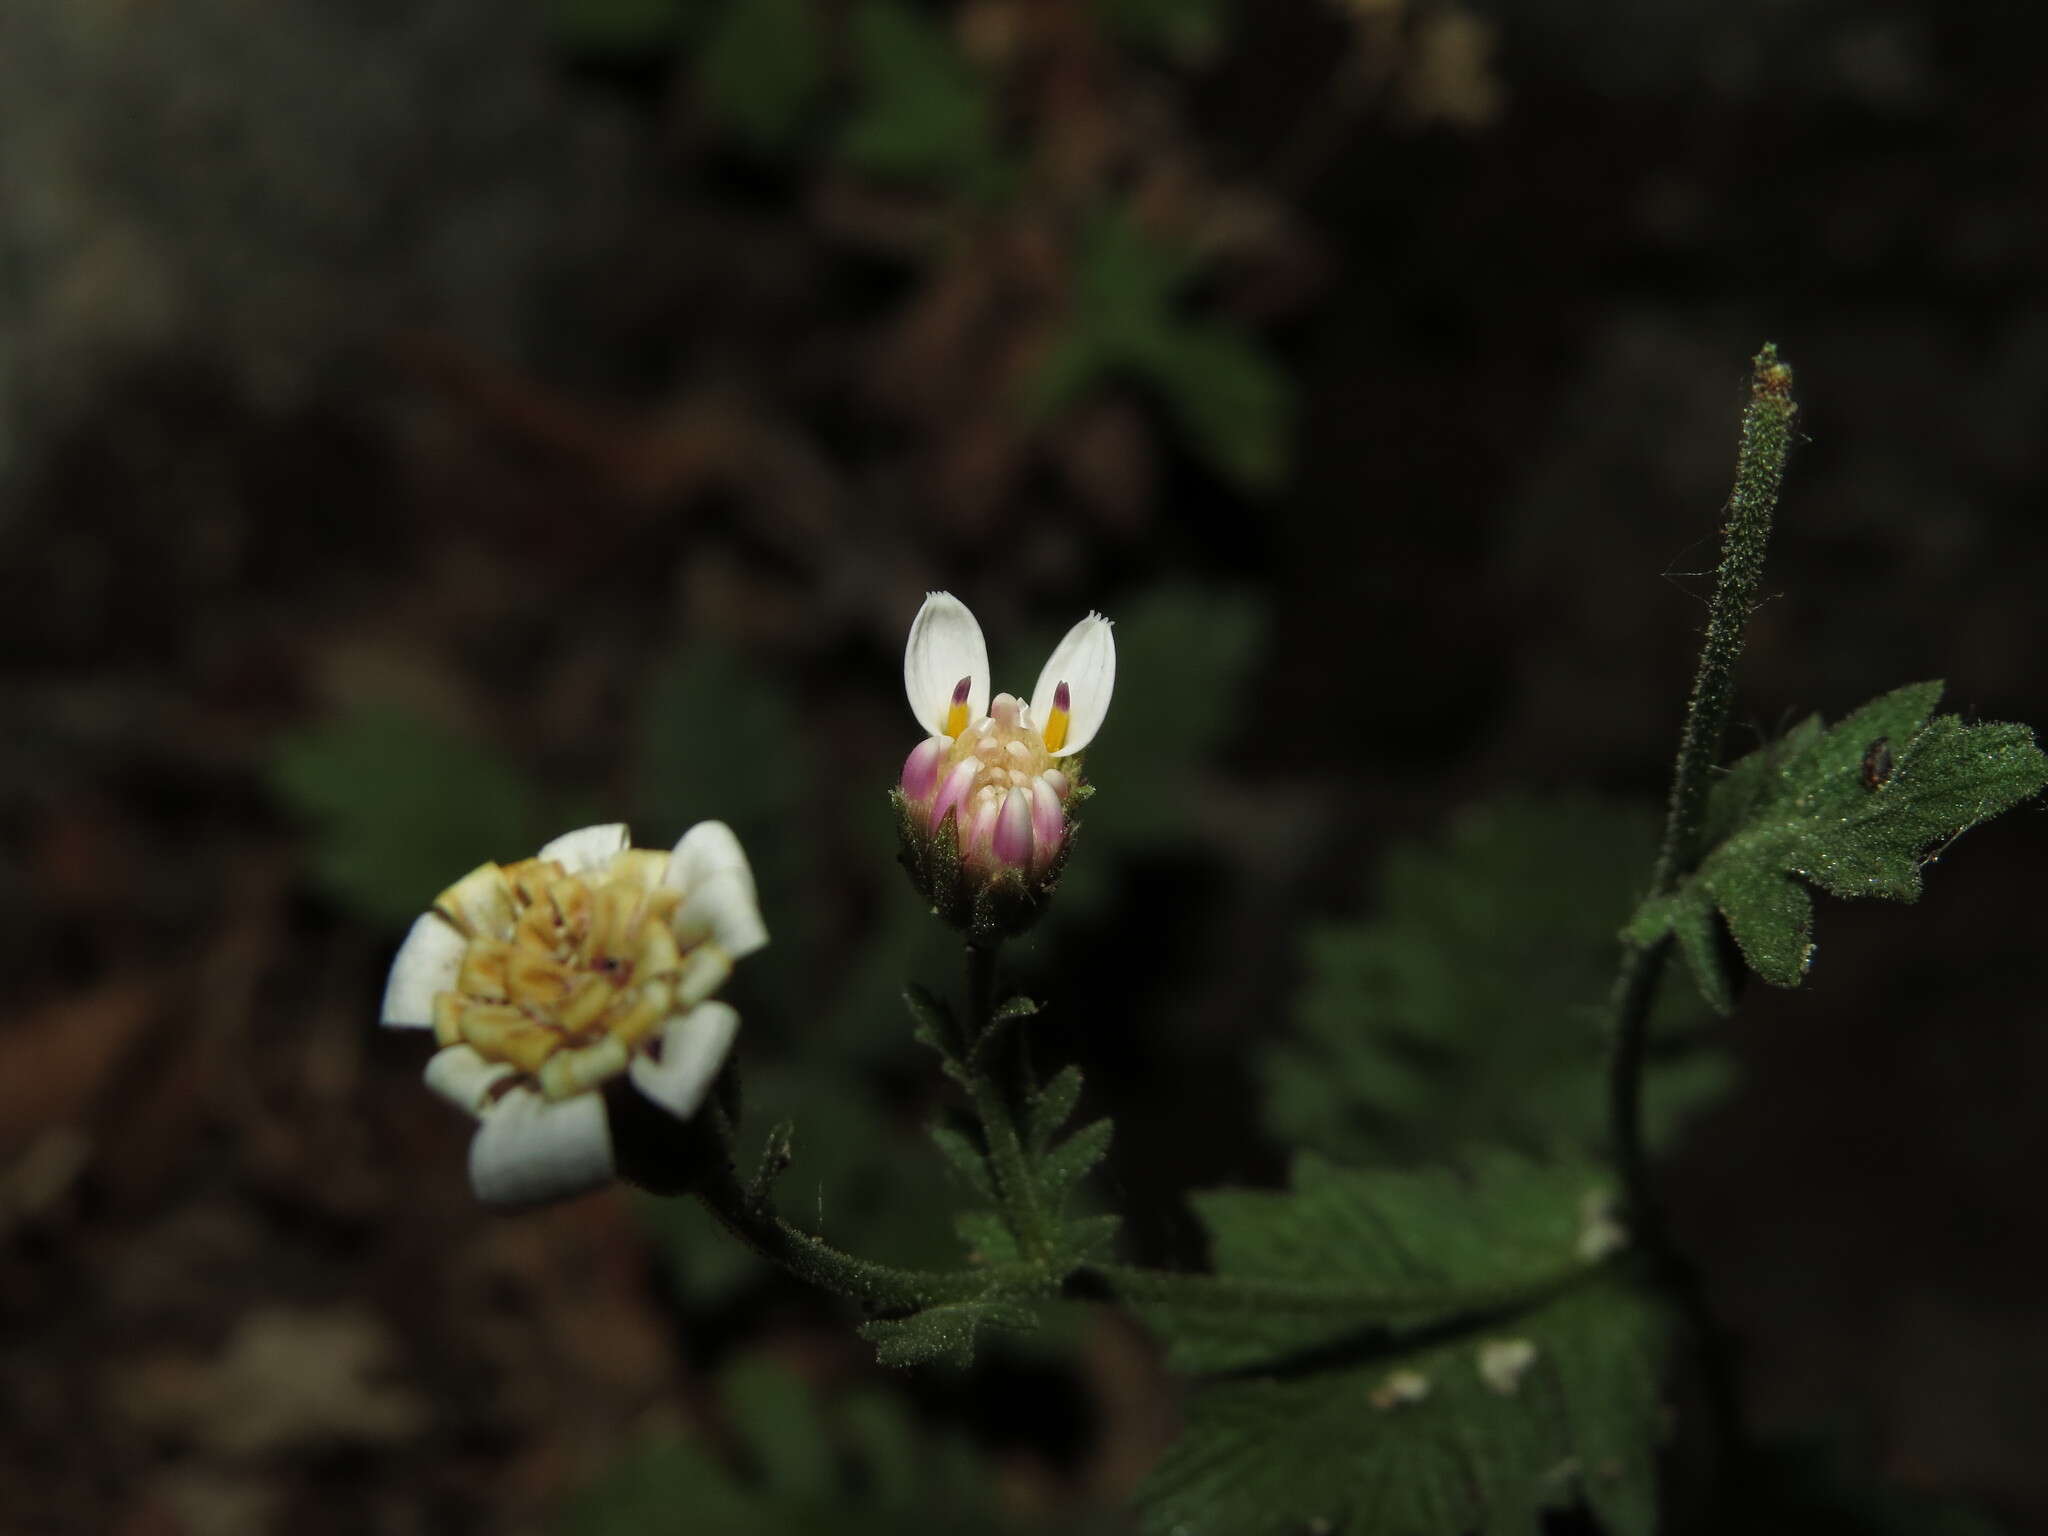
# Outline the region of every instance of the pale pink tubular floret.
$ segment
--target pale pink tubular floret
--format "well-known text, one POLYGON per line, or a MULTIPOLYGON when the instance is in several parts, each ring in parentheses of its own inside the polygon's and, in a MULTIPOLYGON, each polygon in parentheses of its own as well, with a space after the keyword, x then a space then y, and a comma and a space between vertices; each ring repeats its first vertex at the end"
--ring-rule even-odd
POLYGON ((950 593, 930 592, 911 625, 905 653, 904 671, 906 695, 914 715, 930 735, 944 735, 957 684, 964 678, 968 680, 967 704, 968 718, 977 719, 986 711, 989 695, 989 671, 985 641, 979 626, 969 609, 950 593))
POLYGON ((1031 797, 1022 789, 1012 787, 1003 799, 991 836, 991 852, 1000 863, 1017 867, 1028 867, 1032 860, 1033 822, 1031 797))
POLYGON ((1052 755, 1060 758, 1080 752, 1093 740, 1107 715, 1115 677, 1115 650, 1112 621, 1093 612, 1072 627, 1057 645, 1042 670, 1030 702, 1030 717, 1042 728, 1050 717, 1058 687, 1063 683, 1068 686, 1070 717, 1065 741, 1052 755))
MULTIPOLYGON (((929 830, 936 832, 947 814, 964 809, 965 799, 972 788, 977 771, 976 761, 970 757, 954 765, 939 788, 929 814, 929 830)), ((963 827, 960 843, 965 846, 967 838, 963 827)))
POLYGON ((629 1069, 632 1082, 645 1096, 681 1119, 689 1119, 700 1106, 728 1054, 739 1025, 737 1010, 721 1002, 705 1001, 683 1016, 671 1020, 662 1032, 659 1058, 646 1054, 638 1055, 629 1069))
POLYGON ((468 940, 440 915, 429 912, 416 919, 392 964, 380 1012, 380 1022, 388 1027, 431 1028, 434 995, 455 986, 468 940))
POLYGON ((1003 805, 1002 795, 992 793, 976 797, 972 827, 965 841, 966 846, 975 853, 992 853, 993 840, 1003 805))
POLYGON ((912 801, 922 802, 930 797, 937 785, 940 765, 946 743, 945 738, 935 736, 926 739, 911 751, 905 762, 900 781, 900 787, 904 795, 912 801))
POLYGON ((1043 775, 1032 782, 1030 811, 1034 849, 1034 863, 1041 867, 1049 863, 1059 847, 1064 836, 1065 812, 1060 797, 1043 775))

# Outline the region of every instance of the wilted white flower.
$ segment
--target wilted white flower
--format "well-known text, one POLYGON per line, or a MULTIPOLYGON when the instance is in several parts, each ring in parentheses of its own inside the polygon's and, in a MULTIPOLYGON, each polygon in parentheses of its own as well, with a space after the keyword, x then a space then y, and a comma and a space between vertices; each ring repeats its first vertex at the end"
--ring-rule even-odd
POLYGON ((554 839, 532 858, 507 866, 485 863, 442 893, 412 928, 392 965, 381 1012, 386 1027, 432 1029, 440 1048, 424 1070, 428 1086, 480 1121, 468 1160, 473 1188, 489 1204, 525 1204, 569 1196, 606 1183, 614 1174, 613 1141, 602 1088, 622 1075, 646 1098, 680 1120, 694 1115, 726 1059, 740 1020, 733 1008, 713 998, 737 960, 768 942, 748 861, 732 831, 721 822, 703 822, 690 829, 671 852, 633 848, 624 824, 594 825, 554 839))
POLYGON ((1070 629, 1043 666, 1029 704, 1007 693, 991 697, 986 643, 971 610, 947 592, 930 593, 911 626, 904 660, 905 690, 913 713, 929 735, 906 759, 897 793, 907 860, 920 887, 948 919, 968 927, 1013 931, 1035 916, 1064 857, 1073 825, 1072 810, 1085 795, 1078 755, 1094 739, 1107 713, 1114 683, 1115 648, 1111 621, 1093 612, 1070 629))

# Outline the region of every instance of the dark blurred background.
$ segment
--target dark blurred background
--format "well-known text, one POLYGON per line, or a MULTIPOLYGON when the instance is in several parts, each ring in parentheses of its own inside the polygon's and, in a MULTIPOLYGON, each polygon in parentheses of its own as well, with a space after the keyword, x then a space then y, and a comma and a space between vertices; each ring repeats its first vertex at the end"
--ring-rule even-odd
MULTIPOLYGON (((948 1101, 894 1007, 905 974, 955 982, 947 941, 893 867, 884 793, 917 732, 900 693, 904 628, 926 588, 965 598, 989 631, 999 683, 1028 689, 1046 644, 1087 608, 1120 621, 1119 694, 1091 756, 1099 794, 1053 919, 1012 957, 1051 1002, 1043 1060, 1078 1059, 1091 1109, 1118 1119, 1109 1193, 1131 1210, 1132 1251, 1198 1262, 1175 1192, 1285 1166, 1259 1067, 1312 981, 1300 934, 1366 921, 1389 848, 1429 850, 1472 808, 1514 794, 1662 796, 1713 561, 1749 356, 1775 339, 1806 414, 1740 692, 1743 751, 1808 713, 1935 675, 1968 717, 2043 720, 2048 256, 2042 14, 2013 6, 1714 0, 9 0, 0 8, 0 1525, 25 1532, 864 1530, 935 1528, 927 1503, 897 1506, 887 1468, 946 1468, 963 1526, 1119 1530, 1117 1511, 1172 1429, 1175 1391, 1140 1335, 1107 1316, 997 1352, 977 1376, 896 1377, 875 1367, 844 1315, 722 1246, 706 1222, 622 1190, 516 1218, 490 1215, 464 1179, 465 1127, 418 1087, 422 1050, 373 1027, 384 968, 407 916, 481 858, 630 815, 650 845, 707 815, 746 837, 777 944, 735 983, 751 1137, 790 1114, 799 1125, 784 1208, 881 1256, 943 1261, 949 1197, 918 1131, 948 1101), (785 1466, 798 1420, 823 1460, 785 1466)), ((2037 911, 2048 826, 2028 807, 1949 850, 1917 909, 1823 903, 1809 981, 1793 993, 1754 987, 1721 1033, 1733 1082, 1674 1143, 1672 1197, 1742 1345, 1746 1400, 1763 1431, 1832 1439, 1874 1475, 2048 1529, 2048 1032, 2037 911)), ((1613 816, 1582 798, 1542 812, 1564 846, 1608 844, 1613 816)))

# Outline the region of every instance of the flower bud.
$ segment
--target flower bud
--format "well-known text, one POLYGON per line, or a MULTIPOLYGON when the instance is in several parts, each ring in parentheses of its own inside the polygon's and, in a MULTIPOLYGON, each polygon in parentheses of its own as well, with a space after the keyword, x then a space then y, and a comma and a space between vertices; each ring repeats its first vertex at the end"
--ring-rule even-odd
POLYGON ((1075 809, 1091 792, 1081 777, 1079 754, 1101 727, 1114 684, 1115 652, 1110 621, 1092 613, 1070 630, 1048 659, 1029 703, 1007 693, 990 697, 986 645, 972 613, 949 593, 931 593, 913 622, 905 653, 905 694, 928 737, 909 753, 892 799, 898 812, 903 864, 939 916, 982 943, 1024 930, 1044 908, 1073 842, 1075 809))

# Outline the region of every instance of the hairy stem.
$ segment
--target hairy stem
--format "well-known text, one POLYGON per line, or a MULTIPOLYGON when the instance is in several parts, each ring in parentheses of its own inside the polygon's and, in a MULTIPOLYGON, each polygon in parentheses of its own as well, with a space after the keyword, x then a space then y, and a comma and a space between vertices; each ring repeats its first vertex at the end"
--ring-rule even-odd
POLYGON ((975 1059, 987 1054, 976 1049, 995 1024, 997 947, 971 943, 967 946, 968 988, 969 1085, 975 1112, 980 1122, 1004 1218, 1024 1255, 1035 1261, 1050 1258, 1054 1237, 1041 1205, 1037 1185, 1030 1172, 1011 1101, 1010 1090, 998 1063, 975 1059))
MULTIPOLYGON (((1744 413, 1734 489, 1729 502, 1717 582, 1676 763, 1660 850, 1652 877, 1651 896, 1667 894, 1697 863, 1709 787, 1728 719, 1747 618, 1754 609, 1796 412, 1791 395, 1791 372, 1768 343, 1754 360, 1750 400, 1744 413)), ((1632 1227, 1662 1280, 1689 1318, 1700 1343, 1704 1389, 1720 1445, 1731 1450, 1739 1434, 1738 1405, 1723 1337, 1713 1319, 1696 1271, 1673 1241, 1654 1183, 1642 1125, 1642 1089, 1649 1042, 1649 1019, 1670 946, 1669 936, 1647 945, 1627 944, 1611 996, 1612 1040, 1609 1080, 1609 1135, 1632 1227)))
POLYGON ((776 1215, 765 1199, 743 1186, 732 1160, 730 1128, 715 1112, 706 1139, 717 1144, 699 1149, 693 1191, 720 1222, 752 1250, 807 1283, 858 1302, 878 1313, 909 1313, 942 1303, 974 1299, 1010 1282, 1026 1283, 1042 1279, 1036 1265, 986 1266, 970 1270, 911 1270, 875 1263, 842 1251, 776 1215))

